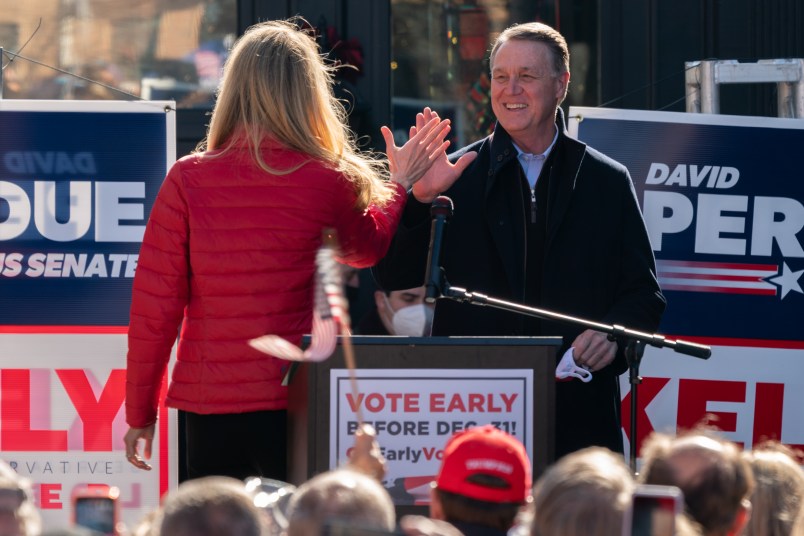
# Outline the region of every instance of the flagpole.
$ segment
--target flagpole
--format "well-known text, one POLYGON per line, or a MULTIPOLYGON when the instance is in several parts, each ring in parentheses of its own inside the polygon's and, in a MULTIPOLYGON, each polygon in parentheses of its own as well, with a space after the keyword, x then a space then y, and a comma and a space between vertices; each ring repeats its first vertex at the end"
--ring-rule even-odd
MULTIPOLYGON (((342 330, 342 343, 345 361, 349 374, 350 384, 354 400, 359 400, 359 390, 356 375, 356 362, 351 337, 351 323, 345 295, 343 291, 343 280, 340 281, 341 288, 340 289, 343 302, 340 321, 342 330)), ((325 229, 323 233, 323 241, 324 245, 330 247, 333 251, 337 251, 339 246, 337 238, 337 232, 333 229, 325 229)), ((361 428, 364 422, 362 408, 362 404, 358 404, 356 411, 356 417, 358 421, 359 428, 361 428)))
MULTIPOLYGON (((356 366, 353 347, 350 334, 347 326, 344 326, 344 333, 342 336, 344 355, 345 361, 348 368, 351 387, 354 400, 359 400, 359 392, 356 375, 356 366)), ((356 415, 359 427, 362 427, 363 421, 362 404, 357 404, 356 415)))

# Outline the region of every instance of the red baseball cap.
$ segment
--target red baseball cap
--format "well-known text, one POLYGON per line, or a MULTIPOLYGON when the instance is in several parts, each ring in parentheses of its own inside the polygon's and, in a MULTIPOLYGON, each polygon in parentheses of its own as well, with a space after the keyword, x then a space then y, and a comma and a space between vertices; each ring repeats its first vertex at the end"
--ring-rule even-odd
POLYGON ((498 503, 524 503, 530 494, 532 482, 531 471, 531 464, 523 444, 514 437, 490 425, 484 425, 459 432, 452 436, 445 447, 443 460, 436 481, 438 489, 480 501, 498 503), (488 480, 484 481, 481 475, 495 477, 502 485, 496 486, 488 480))

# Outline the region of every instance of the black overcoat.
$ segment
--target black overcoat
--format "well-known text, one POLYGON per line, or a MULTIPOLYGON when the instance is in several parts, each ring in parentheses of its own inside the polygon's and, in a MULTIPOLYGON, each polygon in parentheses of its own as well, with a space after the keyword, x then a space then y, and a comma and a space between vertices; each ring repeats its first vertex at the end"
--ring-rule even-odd
MULTIPOLYGON (((617 324, 645 331, 656 331, 665 305, 656 277, 654 257, 629 173, 623 165, 567 135, 561 110, 556 116, 560 135, 551 157, 546 232, 539 303, 526 304, 607 324, 617 324)), ((479 155, 445 194, 454 202, 454 214, 447 225, 441 262, 449 284, 498 298, 525 304, 528 279, 526 207, 527 188, 510 136, 499 124, 492 135, 450 155, 453 161, 468 151, 477 151, 479 155)), ((597 373, 588 385, 576 380, 556 384, 556 457, 592 444, 623 451, 618 377, 627 367, 621 350, 613 363, 597 373)), ((558 358, 584 328, 569 324, 543 321, 536 328, 529 318, 504 311, 442 299, 437 302, 432 335, 559 335, 565 341, 558 358)), ((423 284, 431 224, 428 207, 410 195, 402 221, 386 257, 372 270, 379 285, 387 290, 409 288, 423 284)))

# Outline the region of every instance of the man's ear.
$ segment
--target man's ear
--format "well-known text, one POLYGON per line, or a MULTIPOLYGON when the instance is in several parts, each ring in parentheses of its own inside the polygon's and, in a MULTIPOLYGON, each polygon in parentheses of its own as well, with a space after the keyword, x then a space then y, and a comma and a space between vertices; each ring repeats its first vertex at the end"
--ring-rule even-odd
POLYGON ((752 508, 749 499, 744 499, 735 517, 734 523, 728 533, 729 536, 737 536, 743 533, 743 530, 748 523, 751 517, 751 512, 752 508))
POLYGON ((444 514, 443 510, 435 485, 431 485, 430 490, 430 505, 429 509, 430 513, 429 517, 432 519, 441 520, 446 520, 444 514))
POLYGON ((556 97, 560 103, 565 99, 568 91, 568 87, 570 79, 570 72, 564 72, 556 77, 556 97))
POLYGON ((374 290, 374 298, 375 304, 379 312, 385 312, 386 308, 387 308, 385 299, 384 298, 384 292, 380 290, 374 290))

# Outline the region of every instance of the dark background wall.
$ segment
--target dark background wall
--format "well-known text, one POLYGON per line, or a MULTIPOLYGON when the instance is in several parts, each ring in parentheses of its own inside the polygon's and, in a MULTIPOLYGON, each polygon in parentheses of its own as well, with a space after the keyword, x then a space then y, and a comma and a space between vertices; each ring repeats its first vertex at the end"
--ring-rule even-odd
MULTIPOLYGON (((800 0, 599 0, 600 56, 601 62, 600 85, 601 103, 617 99, 607 106, 619 108, 684 111, 684 65, 686 61, 713 59, 752 62, 762 59, 804 58, 804 3, 800 0)), ((721 114, 776 116, 776 87, 773 83, 752 85, 725 85, 721 87, 721 114)))
MULTIPOLYGON (((557 25, 569 40, 594 41, 593 73, 587 79, 596 88, 583 104, 616 108, 685 111, 684 65, 688 61, 715 59, 755 62, 760 59, 804 58, 804 0, 563 0, 555 1, 537 0, 537 15, 548 24, 557 25)), ((314 25, 323 19, 335 27, 344 39, 357 38, 363 46, 366 74, 358 80, 357 88, 369 107, 373 126, 391 123, 391 0, 239 0, 238 5, 238 27, 240 33, 255 22, 301 15, 314 25)), ((776 116, 776 86, 772 84, 722 86, 720 92, 721 114, 776 116)), ((180 110, 178 116, 178 154, 183 155, 190 151, 204 135, 209 111, 180 110)))

